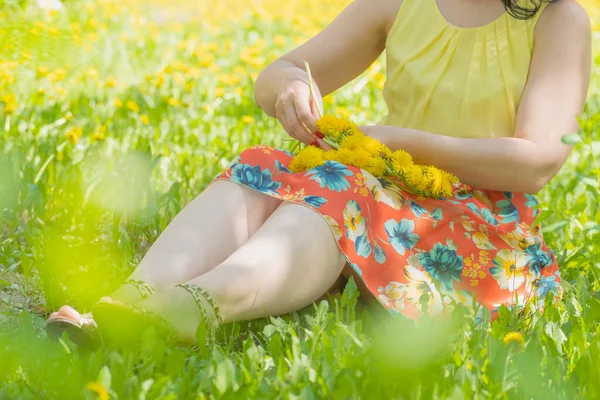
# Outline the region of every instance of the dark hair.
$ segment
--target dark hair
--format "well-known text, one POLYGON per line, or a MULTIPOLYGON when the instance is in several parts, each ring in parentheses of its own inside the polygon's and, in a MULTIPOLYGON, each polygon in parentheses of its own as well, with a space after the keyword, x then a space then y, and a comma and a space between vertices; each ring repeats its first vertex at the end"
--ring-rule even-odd
POLYGON ((505 8, 509 15, 517 19, 526 20, 532 18, 540 9, 543 1, 549 2, 553 2, 558 0, 528 0, 529 6, 524 6, 517 4, 517 1, 513 0, 502 0, 505 8))

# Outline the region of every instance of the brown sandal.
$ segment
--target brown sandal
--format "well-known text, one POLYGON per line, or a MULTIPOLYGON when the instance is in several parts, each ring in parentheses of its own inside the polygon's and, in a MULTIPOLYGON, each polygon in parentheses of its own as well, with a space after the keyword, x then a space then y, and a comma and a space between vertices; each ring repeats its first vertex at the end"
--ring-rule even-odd
MULTIPOLYGON (((99 346, 103 343, 102 336, 97 322, 92 313, 80 314, 80 320, 76 321, 70 318, 62 317, 52 317, 47 320, 45 326, 46 331, 49 337, 54 340, 60 339, 65 332, 68 335, 72 342, 79 346, 86 348, 95 348, 99 346)), ((143 281, 137 280, 127 280, 124 284, 130 284, 138 290, 142 299, 146 298, 154 293, 155 289, 143 281)), ((100 301, 96 307, 105 303, 100 301)), ((120 303, 124 307, 128 306, 120 303)))

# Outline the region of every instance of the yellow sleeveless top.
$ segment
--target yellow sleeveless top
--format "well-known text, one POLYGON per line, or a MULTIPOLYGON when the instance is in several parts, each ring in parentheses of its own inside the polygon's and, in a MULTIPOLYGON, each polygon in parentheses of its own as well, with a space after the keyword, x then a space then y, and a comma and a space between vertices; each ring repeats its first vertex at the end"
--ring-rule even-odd
POLYGON ((527 78, 533 47, 533 31, 543 8, 530 20, 519 20, 506 13, 488 25, 472 28, 462 28, 449 23, 441 13, 436 0, 404 0, 386 40, 387 79, 383 89, 383 95, 389 111, 383 123, 387 125, 416 129, 444 135, 469 138, 513 136, 517 110, 527 78))

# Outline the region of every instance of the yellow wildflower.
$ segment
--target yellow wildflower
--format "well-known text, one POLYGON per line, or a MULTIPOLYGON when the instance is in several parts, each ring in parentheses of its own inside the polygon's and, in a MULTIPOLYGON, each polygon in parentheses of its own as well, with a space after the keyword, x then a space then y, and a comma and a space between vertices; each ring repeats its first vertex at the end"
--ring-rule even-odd
POLYGON ((87 389, 97 395, 98 400, 109 400, 109 393, 103 385, 97 382, 91 382, 86 385, 87 389))
POLYGON ((421 166, 414 164, 412 164, 403 171, 403 175, 406 182, 409 186, 414 187, 418 186, 423 180, 423 172, 421 166))
POLYGON ((66 71, 62 68, 56 68, 58 69, 54 69, 48 76, 48 80, 49 79, 54 82, 58 82, 62 80, 66 77, 66 71))
POLYGON ((335 161, 347 165, 352 165, 354 158, 354 152, 351 150, 345 148, 341 148, 337 150, 330 150, 325 153, 325 160, 335 161))
POLYGON ((255 121, 253 117, 251 116, 243 116, 241 120, 244 123, 249 124, 253 124, 255 121))
POLYGON ((524 339, 521 333, 519 332, 509 332, 505 336, 504 335, 503 342, 505 346, 509 346, 513 343, 515 343, 519 345, 519 347, 523 347, 525 343, 524 339))
POLYGON ((14 114, 17 108, 16 96, 14 93, 10 93, 1 97, 0 100, 5 104, 4 109, 4 113, 7 114, 14 114))
POLYGON ((381 150, 383 146, 377 139, 364 135, 363 134, 363 139, 362 148, 364 149, 372 155, 377 157, 381 154, 381 150))
POLYGON ((216 97, 222 97, 224 95, 225 91, 223 88, 216 88, 215 93, 216 97))
MULTIPOLYGON (((411 155, 404 150, 398 149, 391 154, 390 159, 392 166, 393 170, 397 173, 401 173, 409 168, 413 165, 413 160, 411 155)), ((416 170, 413 171, 416 173, 416 170)))
POLYGON ((321 149, 315 146, 307 146, 299 152, 292 160, 289 166, 289 168, 291 171, 296 173, 308 170, 324 164, 325 160, 325 152, 321 149))
POLYGON ((157 87, 161 87, 164 83, 165 79, 163 74, 158 74, 154 83, 154 86, 157 87))
POLYGON ((442 170, 440 170, 445 180, 447 180, 451 183, 449 184, 459 183, 459 178, 454 175, 446 171, 442 170))
POLYGON ((106 127, 102 125, 100 126, 98 126, 94 132, 92 138, 97 141, 101 141, 105 139, 105 137, 106 127))
POLYGON ((92 67, 90 67, 86 69, 84 73, 87 78, 93 80, 97 80, 99 75, 98 71, 94 68, 92 67))
POLYGON ((117 85, 117 81, 116 78, 112 77, 109 77, 106 81, 105 85, 106 85, 107 88, 113 88, 117 85))
POLYGON ((358 149, 353 152, 353 157, 351 165, 355 166, 359 168, 365 168, 368 166, 371 159, 372 158, 370 153, 363 149, 358 149))
POLYGON ((142 114, 140 117, 141 122, 145 125, 148 125, 150 122, 149 118, 146 114, 142 114))
POLYGON ((364 169, 368 172, 375 177, 383 177, 387 170, 387 165, 383 159, 379 157, 371 157, 367 165, 364 169))
POLYGON ((178 106, 179 104, 179 100, 173 97, 170 97, 167 102, 169 105, 174 106, 178 106))
POLYGON ((273 43, 277 46, 283 46, 285 43, 285 37, 281 35, 277 34, 273 39, 273 43))
POLYGON ((73 127, 67 131, 66 136, 67 140, 73 144, 73 145, 77 144, 83 133, 81 128, 79 127, 73 127))
POLYGON ((341 136, 350 135, 354 133, 359 131, 358 126, 351 121, 336 117, 332 115, 325 115, 317 121, 317 125, 318 129, 322 134, 335 140, 341 136))
POLYGON ((115 107, 119 108, 123 107, 123 102, 119 99, 117 98, 113 100, 113 103, 115 107))
POLYGON ((133 112, 138 113, 139 113, 140 109, 138 105, 134 101, 130 100, 126 102, 126 107, 133 112))
POLYGON ((367 137, 359 132, 355 132, 351 134, 344 136, 340 142, 340 148, 343 148, 351 150, 355 150, 363 148, 364 139, 367 137))
POLYGON ((49 71, 47 67, 41 66, 37 66, 36 69, 36 76, 37 78, 41 78, 47 76, 49 71))
POLYGON ((424 168, 425 176, 428 182, 428 188, 433 196, 439 197, 442 189, 443 176, 440 170, 433 166, 428 166, 424 168))

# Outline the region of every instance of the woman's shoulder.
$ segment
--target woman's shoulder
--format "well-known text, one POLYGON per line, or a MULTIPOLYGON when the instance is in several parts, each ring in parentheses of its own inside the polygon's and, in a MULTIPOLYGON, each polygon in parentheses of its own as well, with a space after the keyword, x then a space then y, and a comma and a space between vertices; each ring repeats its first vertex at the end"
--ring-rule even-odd
POLYGON ((575 0, 557 0, 549 3, 541 12, 536 28, 536 35, 547 33, 551 31, 557 31, 574 30, 582 35, 589 35, 591 31, 591 24, 589 15, 583 6, 575 0))

